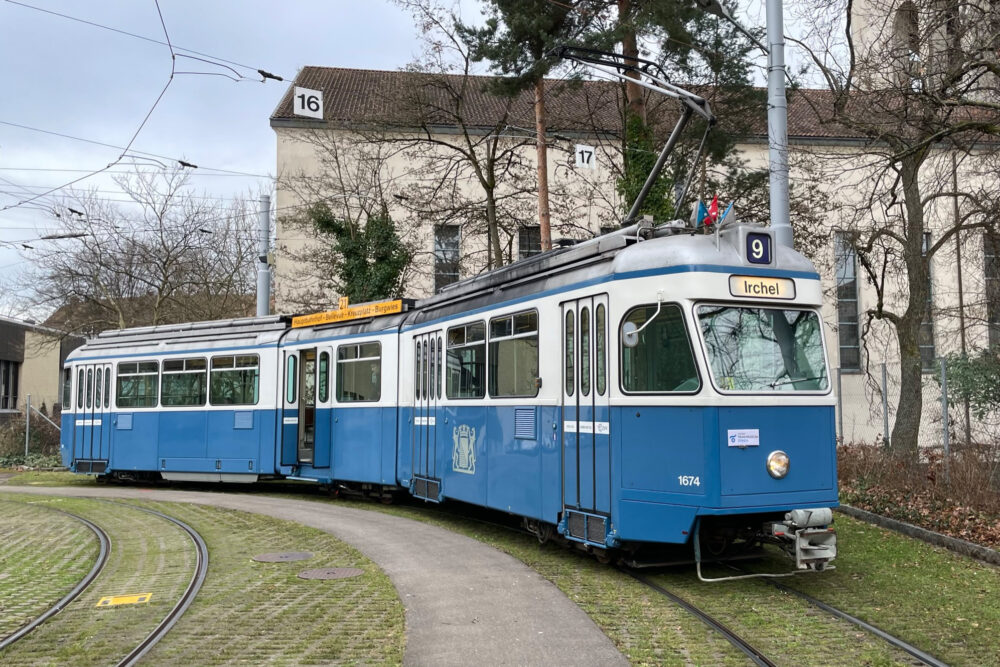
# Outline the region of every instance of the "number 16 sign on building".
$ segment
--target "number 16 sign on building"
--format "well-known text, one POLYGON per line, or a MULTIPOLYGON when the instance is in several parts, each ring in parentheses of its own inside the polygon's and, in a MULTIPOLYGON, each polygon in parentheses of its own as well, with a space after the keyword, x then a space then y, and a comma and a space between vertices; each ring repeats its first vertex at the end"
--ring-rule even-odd
POLYGON ((294 87, 293 96, 293 114, 323 120, 323 104, 322 91, 298 87, 294 87))

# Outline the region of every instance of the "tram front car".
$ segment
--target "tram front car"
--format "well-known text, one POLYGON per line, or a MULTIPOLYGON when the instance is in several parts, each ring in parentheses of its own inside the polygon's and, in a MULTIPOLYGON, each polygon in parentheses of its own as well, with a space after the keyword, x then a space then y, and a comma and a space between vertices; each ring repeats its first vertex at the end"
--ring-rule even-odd
POLYGON ((822 293, 819 276, 810 261, 793 249, 777 245, 770 230, 740 225, 713 234, 669 233, 630 246, 615 257, 611 308, 621 316, 618 337, 618 398, 619 454, 620 484, 615 529, 622 544, 632 540, 694 544, 697 560, 723 557, 763 542, 779 544, 795 561, 797 569, 823 569, 836 554, 836 537, 832 527, 832 507, 837 506, 835 403, 825 350, 821 314, 822 293))

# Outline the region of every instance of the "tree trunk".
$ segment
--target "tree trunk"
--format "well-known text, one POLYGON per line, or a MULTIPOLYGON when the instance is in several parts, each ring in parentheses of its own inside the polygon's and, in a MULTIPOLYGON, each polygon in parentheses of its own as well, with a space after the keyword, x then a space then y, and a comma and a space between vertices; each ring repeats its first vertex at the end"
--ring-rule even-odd
POLYGON ((502 250, 499 238, 496 208, 496 201, 492 192, 487 197, 487 209, 488 245, 489 243, 488 258, 488 269, 498 268, 504 264, 502 250))
MULTIPOLYGON (((618 0, 618 19, 622 34, 622 54, 626 62, 634 64, 638 54, 637 38, 632 15, 632 0, 618 0)), ((626 115, 640 119, 643 126, 647 124, 646 108, 642 89, 638 84, 631 81, 626 81, 625 89, 627 104, 626 115)), ((626 76, 637 81, 639 80, 639 74, 629 71, 626 76)))
POLYGON ((909 293, 906 312, 895 324, 900 357, 900 392, 890 446, 897 453, 916 460, 919 444, 919 434, 922 411, 922 365, 919 344, 920 325, 928 306, 929 288, 929 253, 925 256, 923 250, 924 214, 919 183, 919 176, 922 157, 909 157, 900 163, 901 182, 905 212, 905 244, 903 250, 909 293))
POLYGON ((540 78, 535 85, 536 147, 537 151, 538 191, 538 212, 542 252, 551 250, 552 246, 550 223, 546 136, 545 125, 544 80, 540 78))

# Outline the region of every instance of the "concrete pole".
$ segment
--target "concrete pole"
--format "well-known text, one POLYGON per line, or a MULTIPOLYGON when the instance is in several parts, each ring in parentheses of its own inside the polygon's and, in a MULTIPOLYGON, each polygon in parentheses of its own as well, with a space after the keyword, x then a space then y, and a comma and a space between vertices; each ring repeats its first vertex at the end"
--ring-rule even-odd
POLYGON ((770 195, 770 224, 778 244, 793 248, 793 233, 790 223, 789 200, 789 179, 787 129, 787 103, 785 93, 785 76, 782 0, 766 0, 767 43, 769 55, 768 74, 768 128, 770 195))
MULTIPOLYGON (((27 394, 25 406, 26 413, 25 444, 25 460, 29 454, 30 428, 30 413, 31 409, 30 394, 27 394)), ((25 464, 26 466, 28 461, 26 459, 25 464)))
POLYGON ((268 263, 270 218, 270 195, 261 195, 260 199, 258 251, 256 316, 261 317, 269 314, 270 289, 270 272, 268 263))

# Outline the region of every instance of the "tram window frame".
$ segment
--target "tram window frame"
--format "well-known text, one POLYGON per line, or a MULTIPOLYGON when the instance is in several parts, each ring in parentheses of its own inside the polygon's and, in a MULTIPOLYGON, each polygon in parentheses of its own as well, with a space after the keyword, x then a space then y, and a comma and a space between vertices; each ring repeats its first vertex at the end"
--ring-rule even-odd
POLYGON ((164 359, 161 364, 160 385, 160 402, 162 407, 167 408, 200 407, 205 406, 208 398, 208 360, 204 357, 191 357, 189 358, 178 358, 164 359), (200 375, 200 382, 198 387, 186 387, 185 389, 197 389, 197 399, 192 399, 195 394, 189 393, 179 393, 174 389, 173 382, 179 382, 178 376, 195 376, 200 375), (201 368, 197 368, 200 361, 201 368))
POLYGON ((72 368, 66 368, 63 370, 62 401, 61 409, 71 408, 72 394, 72 368))
POLYGON ((111 385, 111 381, 112 367, 108 366, 105 370, 104 401, 104 409, 110 409, 111 385))
POLYGON ((693 343, 687 314, 679 303, 671 302, 664 302, 660 304, 654 303, 638 304, 628 309, 618 323, 619 342, 618 346, 619 376, 619 387, 623 394, 630 395, 694 395, 702 391, 704 383, 693 343), (623 328, 632 314, 640 309, 647 309, 648 317, 639 326, 648 321, 656 311, 658 307, 662 309, 657 318, 664 316, 662 311, 671 308, 675 309, 680 318, 680 329, 684 334, 691 364, 698 382, 697 387, 685 390, 638 390, 626 388, 627 373, 625 367, 625 349, 636 349, 625 346, 623 328))
POLYGON ((486 320, 479 320, 461 324, 447 329, 447 342, 445 347, 447 376, 445 386, 447 398, 451 400, 485 399, 488 384, 487 369, 488 364, 487 353, 486 320), (462 358, 462 351, 471 351, 473 355, 471 362, 462 358), (468 380, 463 383, 463 373, 468 365, 472 367, 465 376, 468 380), (470 331, 474 332, 478 337, 470 340, 470 331), (474 377, 477 370, 482 374, 480 378, 474 377), (453 359, 456 363, 453 368, 453 359))
POLYGON ((576 346, 575 342, 576 328, 576 320, 575 309, 566 309, 563 321, 563 349, 564 357, 563 361, 564 381, 564 392, 567 397, 571 397, 575 394, 576 378, 576 346))
POLYGON ((608 318, 606 304, 598 303, 594 310, 595 324, 594 338, 595 342, 595 391, 598 396, 605 396, 607 388, 607 355, 608 333, 607 326, 608 318))
POLYGON ((259 401, 260 371, 260 358, 258 354, 242 355, 229 354, 214 356, 209 360, 209 405, 216 406, 236 406, 257 405, 259 401), (220 400, 218 393, 221 389, 223 379, 234 387, 232 400, 220 400), (246 376, 251 370, 253 374, 252 401, 246 399, 247 387, 246 376), (236 376, 236 385, 229 379, 230 375, 236 376), (254 365, 249 363, 250 359, 254 360, 254 365))
POLYGON ((330 358, 331 356, 329 351, 324 350, 319 354, 317 362, 318 403, 326 403, 330 397, 329 385, 330 379, 330 358))
POLYGON ((75 407, 79 410, 84 408, 84 389, 85 385, 84 378, 85 377, 83 368, 78 368, 77 391, 77 398, 75 407))
POLYGON ((116 407, 133 409, 150 408, 158 408, 159 378, 159 362, 155 360, 141 360, 143 361, 119 362, 117 367, 116 396, 116 407), (130 385, 146 389, 147 393, 143 394, 136 391, 134 396, 123 395, 123 390, 130 385), (132 378, 147 378, 144 380, 136 380, 132 378), (153 393, 148 393, 150 386, 153 393))
MULTIPOLYGON (((338 403, 374 403, 381 400, 381 394, 383 375, 381 370, 382 362, 382 346, 381 341, 363 341, 337 346, 336 369, 336 386, 335 397, 338 403), (344 387, 345 374, 349 366, 354 374, 358 371, 355 367, 368 363, 369 372, 374 371, 375 379, 368 385, 375 388, 375 395, 362 398, 355 392, 345 393, 344 387), (371 356, 372 350, 377 350, 377 356, 371 356), (353 356, 348 356, 353 351, 353 356), (362 356, 363 353, 370 356, 362 356)), ((351 384, 356 389, 361 388, 351 384)))
POLYGON ((103 366, 98 366, 95 372, 95 396, 94 401, 95 405, 95 409, 100 410, 102 406, 103 375, 104 370, 103 366))
POLYGON ((86 409, 88 410, 92 409, 93 405, 94 374, 93 368, 87 368, 86 385, 86 409))
POLYGON ((421 354, 422 348, 421 341, 417 340, 415 343, 415 365, 414 376, 415 398, 419 402, 421 399, 421 376, 422 372, 421 365, 421 354))
POLYGON ((540 368, 539 341, 539 315, 536 308, 491 318, 489 322, 489 336, 487 358, 487 371, 489 394, 490 398, 530 398, 537 397, 539 390, 538 381, 540 368), (534 369, 525 377, 519 376, 519 361, 523 348, 522 341, 533 342, 533 358, 528 359, 528 367, 534 369), (513 389, 508 393, 500 393, 499 388, 500 368, 513 367, 513 389), (526 393, 517 393, 517 388, 531 387, 526 393), (508 351, 509 346, 503 343, 513 343, 513 348, 508 351), (510 361, 510 366, 505 366, 504 361, 510 361))
POLYGON ((298 357, 296 353, 290 353, 286 359, 285 378, 286 383, 285 392, 285 402, 289 404, 295 404, 297 395, 297 365, 298 357))

